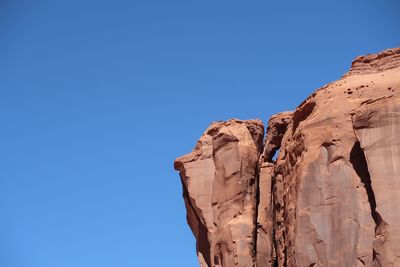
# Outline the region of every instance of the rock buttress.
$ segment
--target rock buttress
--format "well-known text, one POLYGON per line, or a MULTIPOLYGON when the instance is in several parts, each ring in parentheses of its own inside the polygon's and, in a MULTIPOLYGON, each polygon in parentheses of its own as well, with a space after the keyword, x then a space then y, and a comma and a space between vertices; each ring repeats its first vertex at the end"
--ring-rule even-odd
POLYGON ((230 121, 213 123, 201 137, 192 153, 179 158, 175 162, 175 168, 180 171, 187 211, 188 222, 197 240, 197 250, 200 266, 253 266, 255 259, 256 200, 258 172, 258 160, 261 152, 264 130, 262 122, 258 120, 243 121, 239 120, 228 120, 230 121))

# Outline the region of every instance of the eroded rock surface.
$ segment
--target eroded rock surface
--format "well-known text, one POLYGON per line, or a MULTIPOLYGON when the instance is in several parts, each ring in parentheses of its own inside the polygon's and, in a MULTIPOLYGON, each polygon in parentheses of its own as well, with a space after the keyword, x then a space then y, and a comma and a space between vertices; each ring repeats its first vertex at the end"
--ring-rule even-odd
POLYGON ((247 121, 231 120, 230 121, 213 123, 201 137, 193 152, 176 160, 175 167, 180 172, 184 190, 184 198, 188 212, 187 216, 188 222, 197 240, 197 247, 200 266, 252 266, 255 258, 254 246, 255 242, 256 202, 258 167, 258 160, 261 152, 264 129, 262 122, 258 120, 247 121))
POLYGON ((175 168, 180 171, 188 217, 188 222, 196 238, 200 266, 400 266, 400 52, 398 48, 356 58, 350 71, 340 79, 317 90, 292 112, 285 112, 274 115, 269 120, 265 140, 261 121, 247 121, 233 120, 212 124, 200 139, 193 152, 176 160, 175 168))
POLYGON ((378 266, 400 266, 400 160, 400 101, 389 101, 385 97, 373 103, 364 105, 360 109, 356 111, 353 117, 353 125, 359 142, 357 145, 362 149, 366 159, 365 164, 367 165, 369 173, 365 183, 368 187, 371 206, 371 214, 375 222, 375 238, 373 246, 376 258, 375 259, 378 266))

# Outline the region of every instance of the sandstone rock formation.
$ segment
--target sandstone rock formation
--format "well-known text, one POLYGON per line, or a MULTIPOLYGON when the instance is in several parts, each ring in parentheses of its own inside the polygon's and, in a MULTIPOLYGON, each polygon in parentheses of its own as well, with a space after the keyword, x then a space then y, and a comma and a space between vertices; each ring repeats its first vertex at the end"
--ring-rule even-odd
POLYGON ((258 176, 257 162, 261 151, 264 132, 263 123, 258 120, 251 121, 229 120, 231 121, 213 123, 206 131, 198 142, 193 152, 176 160, 175 168, 180 171, 183 184, 184 196, 187 212, 188 222, 197 240, 197 250, 201 266, 252 266, 256 254, 253 248, 255 243, 254 232, 256 220, 256 180, 258 176))
POLYGON ((349 72, 340 79, 317 90, 292 112, 279 113, 270 118, 265 136, 262 122, 258 120, 241 121, 236 119, 212 124, 201 137, 192 153, 175 160, 175 168, 180 171, 187 213, 187 220, 197 240, 197 252, 201 266, 400 266, 400 48, 384 51, 375 55, 362 56, 355 59, 349 72))

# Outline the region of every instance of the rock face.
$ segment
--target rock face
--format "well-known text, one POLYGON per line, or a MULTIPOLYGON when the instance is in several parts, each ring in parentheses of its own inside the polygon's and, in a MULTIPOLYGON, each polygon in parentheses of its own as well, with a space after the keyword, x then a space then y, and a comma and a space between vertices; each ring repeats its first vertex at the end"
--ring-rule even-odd
POLYGON ((276 114, 270 118, 265 136, 262 122, 258 120, 232 120, 214 123, 204 133, 191 153, 175 160, 175 168, 180 171, 187 213, 187 220, 197 240, 197 252, 201 266, 400 266, 400 47, 372 55, 355 58, 350 71, 339 80, 317 90, 293 111, 276 114))
POLYGON ((180 171, 183 187, 188 222, 197 240, 197 252, 201 266, 251 266, 255 259, 255 227, 257 212, 256 203, 258 168, 258 158, 261 153, 264 130, 262 122, 258 120, 249 121, 231 120, 230 121, 213 123, 206 131, 198 142, 193 152, 175 160, 175 168, 180 171))

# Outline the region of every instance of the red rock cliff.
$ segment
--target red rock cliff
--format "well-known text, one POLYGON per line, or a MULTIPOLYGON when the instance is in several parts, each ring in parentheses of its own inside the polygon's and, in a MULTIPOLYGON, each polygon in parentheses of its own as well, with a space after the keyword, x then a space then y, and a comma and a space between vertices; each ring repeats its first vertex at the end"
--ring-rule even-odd
POLYGON ((295 111, 276 114, 270 118, 264 139, 264 126, 260 120, 233 120, 213 123, 202 136, 191 153, 175 160, 175 167, 180 173, 187 212, 187 220, 196 238, 198 259, 201 266, 379 266, 400 266, 400 48, 384 51, 375 55, 362 56, 355 59, 349 72, 341 79, 319 89, 304 101, 295 111), (279 150, 276 160, 273 155, 279 150))

